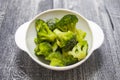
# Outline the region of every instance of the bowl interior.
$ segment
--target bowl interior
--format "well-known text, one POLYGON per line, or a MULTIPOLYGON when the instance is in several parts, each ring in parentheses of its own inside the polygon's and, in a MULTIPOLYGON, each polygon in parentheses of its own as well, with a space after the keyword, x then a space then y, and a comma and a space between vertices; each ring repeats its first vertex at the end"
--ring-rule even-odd
POLYGON ((59 18, 59 19, 63 17, 64 15, 69 14, 73 14, 77 16, 79 20, 76 26, 78 26, 76 27, 86 32, 87 34, 85 39, 88 41, 88 46, 89 44, 88 51, 88 55, 92 45, 92 33, 86 20, 78 14, 77 13, 65 10, 51 10, 53 11, 48 11, 43 13, 39 15, 34 19, 33 20, 30 24, 28 30, 27 29, 26 41, 27 47, 30 53, 36 60, 40 60, 42 62, 46 64, 48 64, 47 60, 46 62, 42 57, 39 58, 35 55, 34 50, 34 49, 36 46, 34 42, 34 38, 36 37, 35 22, 35 19, 42 19, 46 21, 53 18, 59 18))

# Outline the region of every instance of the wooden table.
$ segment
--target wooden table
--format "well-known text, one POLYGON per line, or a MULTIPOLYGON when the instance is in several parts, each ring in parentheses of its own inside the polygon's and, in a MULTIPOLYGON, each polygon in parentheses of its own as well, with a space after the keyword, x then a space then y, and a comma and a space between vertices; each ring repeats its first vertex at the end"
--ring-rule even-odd
POLYGON ((120 29, 120 0, 0 0, 0 80, 120 80, 120 29), (42 67, 35 62, 23 51, 18 48, 15 42, 14 37, 16 31, 19 26, 25 22, 30 20, 31 19, 37 14, 41 12, 53 8, 63 8, 73 10, 78 12, 84 16, 88 19, 93 21, 100 25, 100 26, 103 30, 105 35, 105 39, 103 44, 100 48, 96 50, 86 62, 74 69, 66 71, 59 72, 57 71, 48 70, 48 69, 42 67))

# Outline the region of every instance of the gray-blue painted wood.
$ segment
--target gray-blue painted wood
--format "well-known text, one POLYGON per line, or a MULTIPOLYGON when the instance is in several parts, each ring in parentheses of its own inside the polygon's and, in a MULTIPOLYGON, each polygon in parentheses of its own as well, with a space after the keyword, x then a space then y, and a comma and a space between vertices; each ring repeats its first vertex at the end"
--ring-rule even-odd
POLYGON ((0 0, 0 80, 120 80, 120 1, 118 0, 0 0), (74 69, 66 71, 61 72, 53 71, 47 69, 40 66, 36 63, 24 52, 17 47, 14 40, 14 35, 17 28, 22 24, 27 21, 31 19, 37 14, 48 9, 52 9, 53 8, 64 8, 74 10, 78 12, 87 18, 95 22, 100 25, 103 30, 105 34, 105 38, 104 43, 100 48, 96 50, 86 62, 74 69))

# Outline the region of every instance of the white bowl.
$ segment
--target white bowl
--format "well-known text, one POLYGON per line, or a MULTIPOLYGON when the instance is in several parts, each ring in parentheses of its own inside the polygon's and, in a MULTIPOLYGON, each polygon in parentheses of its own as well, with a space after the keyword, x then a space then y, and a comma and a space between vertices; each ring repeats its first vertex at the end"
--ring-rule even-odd
POLYGON ((27 52, 30 57, 36 62, 42 66, 49 69, 54 70, 66 70, 71 69, 80 65, 88 59, 94 50, 100 47, 103 42, 104 38, 104 35, 102 30, 98 25, 91 21, 90 21, 82 16, 78 13, 77 12, 65 9, 50 9, 52 10, 48 10, 41 13, 36 16, 31 20, 21 25, 17 30, 15 34, 15 41, 18 47, 23 50, 27 52), (35 22, 35 20, 41 18, 39 19, 47 20, 53 18, 60 18, 64 16, 65 15, 67 14, 73 14, 77 16, 79 20, 76 26, 81 29, 87 33, 86 38, 85 38, 88 42, 89 47, 88 48, 88 55, 82 60, 74 64, 68 66, 62 67, 58 67, 50 66, 45 60, 41 58, 42 59, 37 59, 39 58, 35 55, 34 50, 34 49, 36 46, 34 42, 34 38, 36 37, 35 22))

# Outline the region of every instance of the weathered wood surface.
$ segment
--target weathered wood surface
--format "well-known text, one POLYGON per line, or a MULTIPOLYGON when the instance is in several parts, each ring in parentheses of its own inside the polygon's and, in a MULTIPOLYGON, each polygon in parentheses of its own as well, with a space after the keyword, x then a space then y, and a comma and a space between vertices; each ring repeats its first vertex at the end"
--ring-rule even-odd
POLYGON ((120 0, 0 0, 0 80, 120 80, 120 0), (71 70, 61 72, 53 71, 44 68, 40 66, 36 63, 24 52, 19 49, 16 45, 14 39, 14 35, 17 28, 22 24, 27 21, 31 19, 37 14, 43 11, 48 9, 52 9, 53 8, 64 8, 74 10, 78 12, 87 18, 95 22, 100 25, 104 32, 105 36, 104 44, 92 54, 90 58, 84 63, 76 68, 71 70))

